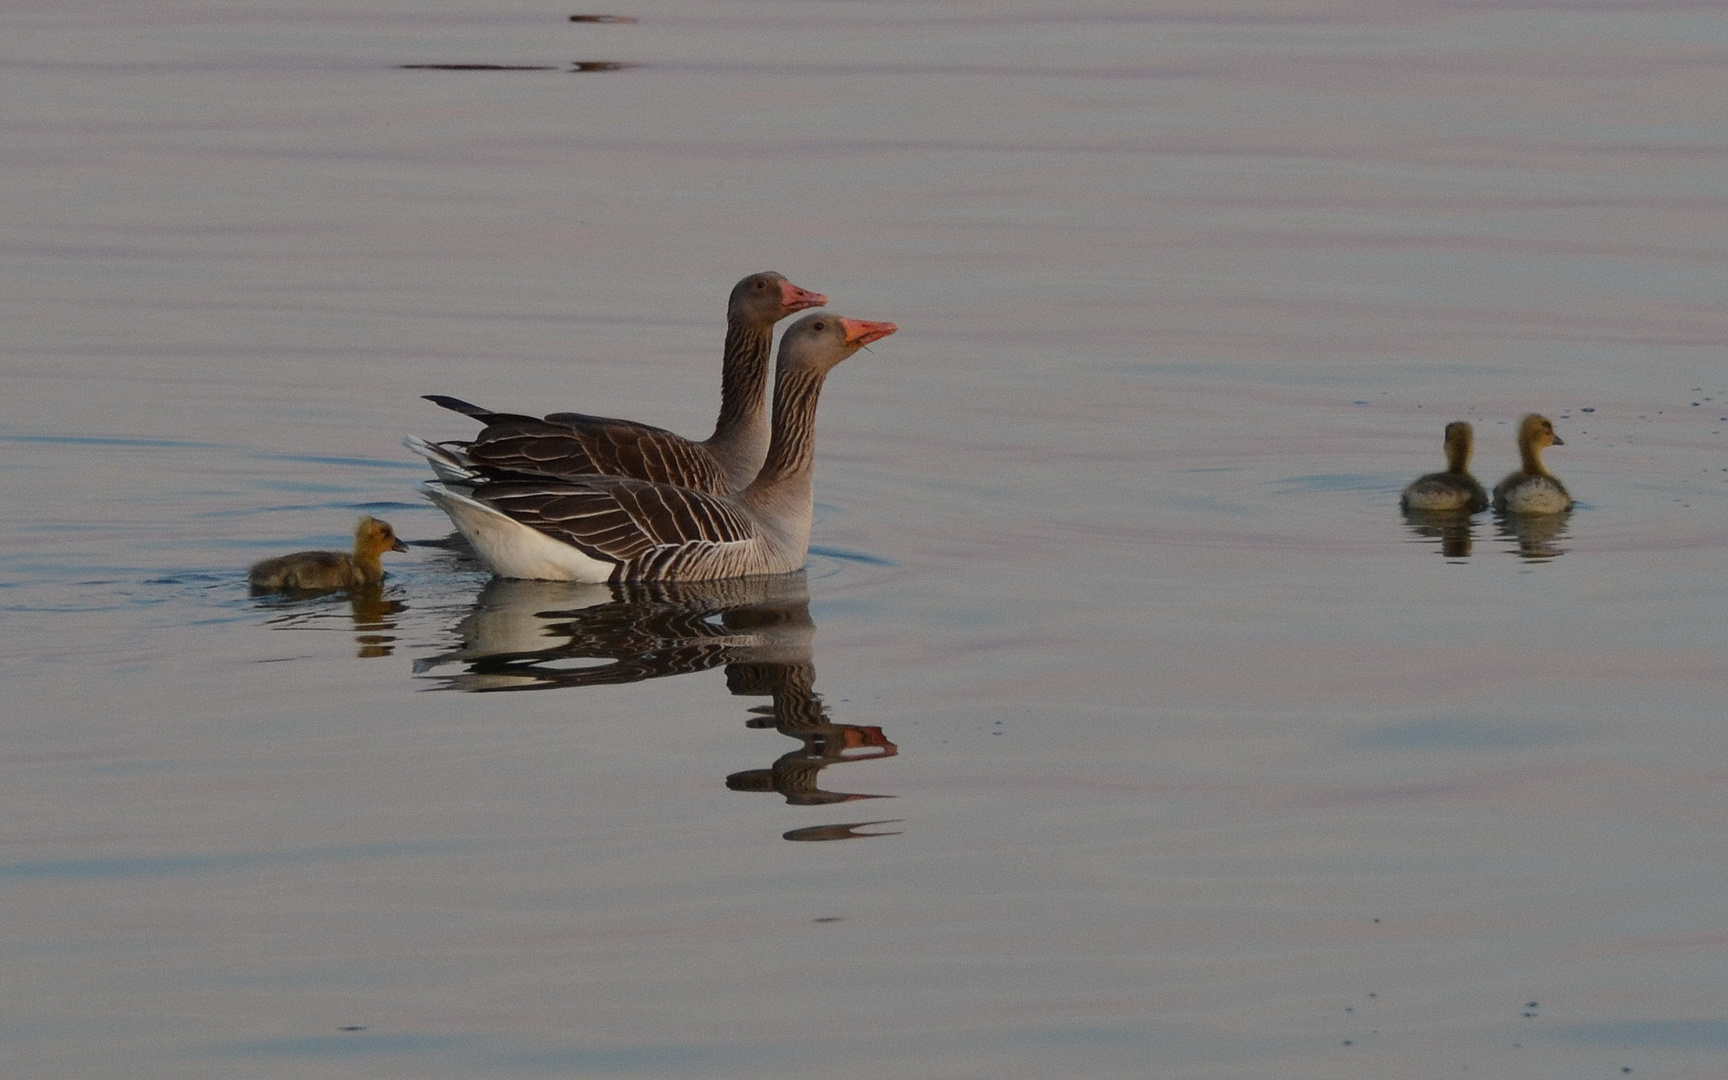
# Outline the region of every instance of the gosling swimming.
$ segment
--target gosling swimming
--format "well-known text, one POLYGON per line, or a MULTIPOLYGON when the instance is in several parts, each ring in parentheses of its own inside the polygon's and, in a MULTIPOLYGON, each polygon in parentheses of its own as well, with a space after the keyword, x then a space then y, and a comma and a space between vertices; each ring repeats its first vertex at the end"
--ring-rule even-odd
POLYGON ((259 561, 247 573, 253 591, 285 590, 324 591, 377 584, 384 575, 381 558, 386 551, 407 552, 409 547, 396 536, 388 522, 365 515, 356 526, 353 553, 325 551, 305 551, 259 561))
POLYGON ((1518 441, 1522 462, 1521 469, 1507 475, 1494 489, 1492 505, 1497 512, 1515 514, 1553 514, 1572 509, 1573 501, 1561 482, 1546 470, 1541 459, 1541 451, 1544 447, 1565 445, 1563 440, 1557 436, 1550 420, 1538 414, 1529 414, 1523 418, 1519 428, 1518 441))
POLYGON ((1455 421, 1445 425, 1444 444, 1447 466, 1445 471, 1422 476, 1406 487, 1401 498, 1401 506, 1405 511, 1448 512, 1465 511, 1473 514, 1487 508, 1489 496, 1467 468, 1473 445, 1473 427, 1467 422, 1455 421))

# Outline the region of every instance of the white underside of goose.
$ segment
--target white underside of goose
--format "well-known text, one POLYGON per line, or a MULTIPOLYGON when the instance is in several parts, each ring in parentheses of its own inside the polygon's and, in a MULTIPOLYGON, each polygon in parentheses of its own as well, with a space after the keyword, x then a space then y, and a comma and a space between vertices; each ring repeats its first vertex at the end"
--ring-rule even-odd
POLYGON ((482 559, 496 574, 508 578, 575 581, 596 583, 610 581, 616 564, 594 558, 570 545, 555 539, 441 483, 428 481, 420 489, 446 513, 482 559))

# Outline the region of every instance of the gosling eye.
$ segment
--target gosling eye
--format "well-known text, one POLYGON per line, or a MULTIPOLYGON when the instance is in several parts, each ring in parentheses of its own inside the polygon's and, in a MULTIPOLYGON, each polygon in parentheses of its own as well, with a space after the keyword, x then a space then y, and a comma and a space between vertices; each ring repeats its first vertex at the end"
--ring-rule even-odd
POLYGON ((826 323, 823 321, 817 321, 811 324, 811 330, 820 332, 826 329, 826 323))
POLYGON ((756 279, 753 283, 753 287, 759 291, 766 288, 767 282, 762 279, 756 279))

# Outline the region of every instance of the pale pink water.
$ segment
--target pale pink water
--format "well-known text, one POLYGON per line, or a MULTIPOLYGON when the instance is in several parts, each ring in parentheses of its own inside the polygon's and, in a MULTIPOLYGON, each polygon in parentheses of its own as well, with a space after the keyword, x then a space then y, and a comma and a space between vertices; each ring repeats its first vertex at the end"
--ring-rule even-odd
POLYGON ((1694 3, 881 4, 801 1, 620 7, 636 24, 570 24, 582 8, 381 3, 15 4, 0 46, 4 191, 0 430, 0 1058, 23 1077, 1126 1077, 1723 1076, 1728 1053, 1728 631, 1728 112, 1728 14, 1694 3), (824 790, 891 797, 814 806, 726 785, 800 745, 759 728, 719 668, 617 686, 550 685, 594 663, 548 634, 597 601, 558 587, 482 593, 484 573, 437 547, 398 556, 378 604, 248 599, 242 568, 265 553, 337 544, 362 510, 421 540, 447 533, 399 439, 473 430, 417 396, 442 391, 501 408, 620 412, 700 435, 713 420, 723 296, 737 276, 769 267, 901 332, 836 371, 824 404, 807 633, 770 645, 815 669, 828 714, 862 757, 821 772, 824 790), (1484 514, 1462 558, 1408 529, 1395 510, 1402 484, 1439 466, 1444 422, 1472 419, 1482 480, 1512 468, 1517 418, 1549 413, 1568 444, 1547 454, 1582 505, 1530 558, 1484 514), (403 70, 417 63, 546 65, 546 72, 403 70), (888 837, 788 843, 867 820, 888 837))

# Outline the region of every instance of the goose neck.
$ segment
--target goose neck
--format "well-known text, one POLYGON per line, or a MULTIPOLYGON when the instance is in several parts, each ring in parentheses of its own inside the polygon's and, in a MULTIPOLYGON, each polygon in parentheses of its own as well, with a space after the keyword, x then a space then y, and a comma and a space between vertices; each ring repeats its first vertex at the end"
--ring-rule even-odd
POLYGON ((762 469, 749 489, 760 494, 798 482, 808 483, 813 470, 815 417, 818 400, 826 372, 795 368, 782 371, 776 385, 771 443, 762 469))
POLYGON ((722 441, 761 426, 763 419, 771 345, 771 327, 763 327, 748 319, 735 317, 729 320, 724 348, 721 409, 713 440, 722 441))

